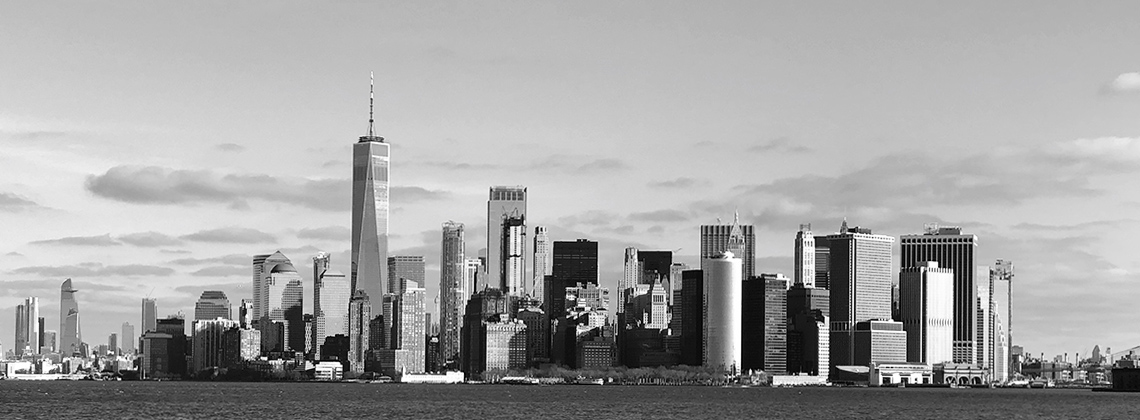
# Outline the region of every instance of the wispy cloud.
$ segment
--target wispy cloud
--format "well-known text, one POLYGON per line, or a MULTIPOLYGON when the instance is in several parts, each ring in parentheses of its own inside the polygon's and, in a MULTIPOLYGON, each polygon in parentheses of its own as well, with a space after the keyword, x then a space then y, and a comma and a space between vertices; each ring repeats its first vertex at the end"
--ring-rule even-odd
POLYGON ((788 137, 780 137, 771 140, 760 142, 745 149, 749 152, 760 153, 766 152, 779 153, 807 153, 812 152, 812 148, 799 144, 794 144, 788 137))
POLYGON ((40 207, 37 203, 14 193, 0 192, 0 212, 16 212, 34 209, 40 207))
POLYGON ((249 276, 251 270, 247 267, 225 266, 211 266, 192 272, 191 275, 201 277, 226 277, 249 276))
POLYGON ((242 174, 223 174, 202 170, 177 170, 153 166, 146 167, 116 166, 101 175, 92 175, 87 178, 84 188, 97 196, 122 202, 142 204, 174 204, 221 203, 241 207, 247 199, 297 205, 320 210, 349 210, 351 181, 340 179, 310 179, 242 174))
POLYGON ((226 152, 241 152, 246 150, 246 147, 238 144, 232 143, 224 143, 215 145, 215 149, 226 152))
POLYGON ((113 238, 108 234, 94 236, 79 236, 67 237, 55 239, 41 240, 30 242, 31 245, 55 245, 78 246, 95 246, 99 247, 106 246, 117 246, 122 244, 113 238))
POLYGON ((270 243, 277 239, 272 235, 252 228, 232 227, 221 228, 205 230, 181 236, 180 239, 197 242, 225 243, 238 244, 247 244, 270 243))
POLYGON ((180 245, 182 241, 174 237, 160 233, 151 231, 149 232, 142 232, 123 235, 117 237, 118 240, 124 243, 141 247, 155 247, 175 245, 180 245))
POLYGON ((43 277, 88 277, 121 276, 129 277, 134 276, 169 276, 175 272, 171 268, 138 264, 105 266, 98 263, 87 263, 78 265, 52 266, 41 266, 21 267, 11 272, 15 274, 37 275, 43 277))
POLYGON ((186 266, 213 264, 220 264, 245 267, 251 263, 251 256, 242 254, 228 254, 230 255, 208 258, 183 258, 170 261, 171 264, 186 266))
POLYGON ((692 187, 698 185, 699 181, 696 178, 682 177, 677 179, 654 182, 649 183, 648 186, 656 188, 677 189, 683 189, 692 187))
POLYGON ((1109 82, 1103 87, 1102 92, 1107 93, 1116 93, 1120 94, 1129 93, 1140 93, 1140 72, 1127 72, 1119 75, 1109 82))
POLYGON ((345 240, 351 237, 351 232, 347 227, 341 226, 325 226, 327 227, 313 228, 305 228, 300 230, 296 236, 300 239, 310 239, 336 241, 345 240))

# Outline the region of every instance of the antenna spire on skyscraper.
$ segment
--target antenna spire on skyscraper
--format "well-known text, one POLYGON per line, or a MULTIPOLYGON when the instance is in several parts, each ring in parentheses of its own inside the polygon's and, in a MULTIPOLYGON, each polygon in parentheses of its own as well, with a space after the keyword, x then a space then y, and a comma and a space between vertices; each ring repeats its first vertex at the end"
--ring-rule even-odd
POLYGON ((374 72, 370 72, 370 95, 369 112, 369 116, 368 137, 375 137, 374 130, 374 72))

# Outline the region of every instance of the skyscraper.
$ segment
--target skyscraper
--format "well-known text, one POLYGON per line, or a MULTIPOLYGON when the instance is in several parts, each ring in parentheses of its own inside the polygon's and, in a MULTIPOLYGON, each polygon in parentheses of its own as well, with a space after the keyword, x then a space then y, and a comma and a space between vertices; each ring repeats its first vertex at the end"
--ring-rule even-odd
POLYGON ((526 206, 527 188, 522 186, 492 186, 489 191, 488 209, 487 256, 486 271, 490 277, 489 284, 502 290, 508 294, 521 296, 520 291, 526 291, 522 281, 525 271, 526 237, 526 206), (516 266, 504 268, 505 260, 516 266), (512 255, 504 255, 504 247, 512 255), (506 235, 516 235, 511 238, 506 235))
POLYGON ((142 333, 150 331, 155 331, 157 323, 157 307, 155 299, 147 298, 142 298, 141 317, 141 323, 142 333))
POLYGON ((408 352, 406 366, 396 366, 397 370, 406 373, 423 373, 426 365, 426 333, 425 318, 426 290, 413 283, 408 282, 404 292, 397 296, 393 311, 394 318, 393 327, 393 350, 403 350, 408 352))
POLYGON ((641 273, 641 265, 638 256, 638 249, 634 247, 626 247, 624 255, 624 268, 623 277, 619 282, 617 294, 619 299, 616 312, 620 318, 625 312, 625 307, 632 289, 640 283, 641 273))
POLYGON ((769 374, 782 375, 787 374, 788 342, 787 292, 791 280, 781 274, 762 274, 761 276, 743 280, 742 288, 742 371, 761 370, 769 374))
POLYGON ((545 276, 552 274, 553 257, 550 239, 548 235, 548 230, 546 226, 536 226, 533 241, 534 254, 532 263, 533 267, 531 282, 529 286, 529 295, 540 300, 544 298, 544 293, 543 289, 545 276))
POLYGON ((134 355, 136 352, 136 339, 134 326, 127 322, 123 322, 121 329, 121 335, 122 343, 121 345, 123 353, 129 355, 134 355))
POLYGON ((795 238, 794 263, 794 284, 803 288, 814 288, 816 278, 815 243, 810 224, 801 224, 800 229, 795 238))
POLYGON ((719 257, 702 260, 704 294, 703 365, 731 373, 739 373, 742 365, 742 339, 741 335, 742 303, 742 261, 730 252, 725 251, 719 257))
POLYGON ((349 345, 348 356, 351 370, 355 372, 363 372, 370 348, 370 335, 371 307, 367 293, 361 290, 356 290, 349 304, 349 345))
POLYGON ((39 354, 41 347, 41 337, 38 297, 30 297, 25 299, 24 303, 17 306, 16 315, 16 338, 14 352, 17 356, 39 354))
POLYGON ((313 320, 312 336, 311 340, 314 344, 316 353, 319 360, 326 355, 321 354, 319 349, 327 337, 339 335, 349 336, 349 303, 353 295, 349 279, 341 272, 329 269, 330 263, 329 254, 323 252, 314 257, 313 320))
POLYGON ((387 292, 393 294, 398 295, 402 293, 404 288, 405 282, 412 282, 418 285, 424 285, 425 277, 425 264, 423 256, 390 256, 387 258, 388 278, 388 287, 387 292))
MULTIPOLYGON (((892 264, 892 253, 893 237, 873 234, 871 230, 858 227, 849 228, 845 219, 839 233, 826 236, 830 249, 829 277, 830 285, 830 356, 833 366, 853 364, 855 359, 855 347, 856 324, 865 321, 891 320, 891 293, 893 273, 892 264)), ((868 324, 867 333, 880 331, 879 324, 872 325, 868 324)), ((903 355, 905 359, 905 341, 903 355)))
POLYGON ((268 351, 280 350, 285 351, 305 351, 305 333, 303 315, 303 289, 301 277, 288 258, 278 251, 271 255, 259 255, 254 257, 255 291, 254 312, 262 332, 263 350, 268 351))
POLYGON ((195 320, 210 320, 219 318, 228 319, 232 318, 231 306, 225 293, 221 291, 204 291, 201 295, 195 306, 195 320))
POLYGON ((453 369, 458 366, 460 338, 464 306, 469 294, 468 285, 465 279, 465 268, 466 260, 465 253, 464 224, 450 221, 442 224, 440 275, 439 295, 440 299, 439 312, 440 331, 439 336, 440 357, 447 368, 453 369))
POLYGON ((60 353, 67 356, 81 352, 80 343, 81 343, 80 316, 77 302, 74 295, 77 290, 73 288, 71 279, 66 279, 61 285, 60 323, 61 321, 60 334, 60 353))
POLYGON ((1015 369, 1009 358, 1013 355, 1012 342, 1012 320, 1013 292, 1012 288, 1014 275, 1013 261, 998 259, 991 271, 994 281, 994 294, 993 301, 995 305, 995 314, 999 315, 999 325, 995 327, 997 345, 995 359, 1004 364, 1003 368, 1004 374, 999 372, 996 376, 1000 378, 1006 378, 1015 373, 1015 369))
POLYGON ((552 318, 556 318, 564 314, 565 302, 565 292, 567 287, 590 284, 598 285, 598 243, 585 239, 579 239, 575 241, 557 241, 553 242, 552 281, 550 287, 546 289, 545 306, 550 309, 546 313, 552 318))
POLYGON ((468 289, 467 298, 477 292, 487 288, 487 283, 484 264, 484 259, 480 258, 466 258, 464 262, 464 283, 468 289))
POLYGON ((901 269, 900 275, 900 319, 907 334, 907 362, 934 364, 953 361, 953 287, 954 275, 952 269, 939 267, 937 262, 925 262, 920 265, 901 269))
POLYGON ((901 249, 900 268, 914 267, 925 261, 933 261, 938 263, 939 267, 953 269, 954 276, 954 363, 976 363, 976 343, 976 288, 979 280, 975 278, 975 266, 974 253, 978 243, 977 236, 970 234, 962 234, 960 227, 950 227, 927 224, 924 228, 924 233, 919 235, 905 235, 901 237, 901 249))
POLYGON ((361 136, 353 148, 353 188, 351 266, 351 289, 356 290, 364 290, 368 295, 378 299, 387 292, 387 273, 383 266, 388 257, 389 209, 389 181, 390 145, 385 142, 383 137, 376 136, 374 130, 373 103, 373 91, 370 85, 370 103, 368 131, 366 136, 361 136))
POLYGON ((815 288, 830 289, 830 248, 827 240, 827 236, 814 236, 813 241, 814 249, 815 283, 815 288))
POLYGON ((740 225, 738 215, 734 213, 734 219, 731 225, 701 225, 701 254, 702 264, 707 260, 716 258, 726 251, 731 252, 738 258, 742 260, 744 278, 754 277, 755 240, 754 229, 753 225, 740 225))

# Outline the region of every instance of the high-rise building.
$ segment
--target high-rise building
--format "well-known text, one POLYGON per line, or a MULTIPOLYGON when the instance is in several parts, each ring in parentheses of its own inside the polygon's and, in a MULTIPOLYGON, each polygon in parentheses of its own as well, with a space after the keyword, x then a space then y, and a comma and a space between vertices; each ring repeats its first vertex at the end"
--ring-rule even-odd
POLYGON ((192 349, 191 355, 192 359, 192 373, 197 373, 207 369, 224 367, 226 363, 226 341, 224 335, 226 331, 239 328, 239 322, 219 317, 211 320, 203 320, 197 319, 193 322, 192 349))
POLYGON ((953 362, 953 293, 954 275, 952 269, 939 267, 937 262, 924 262, 919 265, 902 269, 900 273, 899 288, 899 305, 900 319, 907 334, 907 362, 933 364, 953 362))
POLYGON ((461 223, 450 221, 442 224, 439 296, 440 300, 439 311, 439 346, 443 367, 453 369, 458 367, 459 351, 464 305, 470 293, 466 275, 465 226, 461 223))
POLYGON ((406 365, 395 367, 397 371, 404 373, 423 373, 426 365, 426 333, 425 320, 426 290, 411 282, 407 282, 404 292, 397 296, 393 311, 393 344, 390 349, 397 350, 404 350, 408 352, 406 365))
POLYGON ((378 299, 387 292, 387 272, 383 266, 388 256, 389 214, 389 181, 390 147, 383 137, 375 136, 372 103, 372 90, 370 86, 370 101, 369 122, 367 135, 360 137, 353 147, 353 192, 350 285, 353 291, 364 290, 367 295, 378 299))
POLYGON ((121 354, 119 350, 118 335, 115 333, 111 333, 108 338, 108 353, 112 355, 117 356, 121 354))
POLYGON ((54 330, 47 330, 43 332, 44 339, 41 345, 41 354, 50 354, 58 352, 58 332, 54 330))
POLYGON ((703 365, 731 373, 740 373, 742 354, 741 320, 742 316, 742 260, 725 250, 719 257, 702 259, 702 269, 704 276, 704 330, 703 334, 704 350, 703 365))
POLYGON ((553 256, 550 239, 548 235, 548 228, 545 226, 536 226, 533 241, 533 254, 531 283, 529 286, 529 295, 537 299, 543 299, 544 295, 544 282, 545 276, 552 274, 553 256))
POLYGON ((468 289, 467 298, 475 293, 487 288, 487 282, 484 264, 484 259, 480 258, 466 258, 464 262, 464 283, 468 289))
POLYGON ((702 270, 684 270, 681 275, 682 281, 680 305, 681 320, 681 363, 692 367, 702 365, 704 352, 704 275, 702 270))
POLYGON ((554 241, 553 246, 553 257, 550 287, 546 289, 545 306, 550 309, 547 315, 555 318, 561 315, 562 309, 566 307, 565 302, 566 288, 575 286, 580 284, 584 286, 588 284, 598 285, 598 242, 585 239, 579 239, 575 241, 554 241))
POLYGON ((993 279, 994 295, 992 299, 995 306, 995 314, 999 317, 998 322, 1000 326, 994 326, 997 333, 994 340, 998 342, 995 349, 995 360, 999 363, 1004 363, 1003 370, 994 376, 1000 380, 1016 373, 1016 368, 1009 358, 1014 355, 1012 344, 1012 320, 1013 292, 1012 288, 1014 273, 1013 263, 1008 260, 998 259, 990 272, 993 279))
POLYGON ((798 373, 821 376, 827 379, 830 370, 829 343, 830 335, 828 331, 829 325, 828 316, 823 314, 820 310, 812 310, 806 313, 799 313, 793 316, 790 323, 788 337, 788 371, 793 374, 798 373))
POLYGON ((623 277, 620 281, 618 288, 619 303, 617 307, 617 312, 620 318, 625 311, 625 306, 629 299, 631 292, 640 281, 641 275, 641 265, 638 256, 638 249, 634 247, 626 247, 624 257, 624 270, 623 277))
POLYGON ((143 351, 140 375, 145 379, 176 378, 181 377, 187 373, 185 322, 183 318, 173 317, 156 320, 155 329, 143 334, 143 351))
POLYGON ((83 353, 80 344, 82 343, 80 325, 80 316, 78 304, 75 298, 75 293, 77 291, 72 285, 71 279, 66 279, 61 285, 60 324, 60 353, 66 356, 70 356, 76 353, 83 353))
POLYGON ((348 356, 351 372, 363 372, 369 354, 370 344, 370 337, 371 307, 367 293, 361 290, 356 290, 349 304, 349 345, 348 356))
POLYGON ((349 336, 349 303, 353 294, 351 288, 350 280, 341 272, 329 269, 330 259, 329 254, 322 252, 313 258, 314 263, 313 314, 313 324, 311 341, 314 343, 317 360, 323 360, 324 355, 320 354, 320 345, 328 337, 339 335, 349 336))
POLYGON ((506 314, 501 314, 498 320, 483 323, 481 336, 476 345, 483 353, 481 358, 484 364, 476 368, 478 374, 490 370, 522 369, 527 367, 527 326, 522 320, 512 319, 506 314))
POLYGON ((155 299, 147 298, 143 298, 142 303, 141 312, 142 316, 140 325, 142 329, 142 333, 149 331, 154 331, 156 327, 157 315, 157 305, 155 299))
POLYGON ((195 320, 210 320, 219 318, 228 319, 232 318, 231 306, 225 293, 221 291, 204 291, 201 295, 195 306, 195 320))
POLYGON ((390 256, 387 258, 388 276, 388 293, 398 295, 402 293, 406 283, 411 282, 421 286, 425 285, 425 262, 423 256, 390 256))
MULTIPOLYGON (((891 291, 893 275, 892 254, 893 237, 873 234, 871 230, 859 227, 849 228, 845 219, 838 233, 826 237, 830 249, 829 253, 830 335, 830 358, 833 366, 849 365, 854 364, 856 348, 856 324, 866 321, 891 319, 891 291)), ((902 358, 893 361, 905 361, 905 345, 904 341, 902 358)))
POLYGON ((960 227, 950 227, 926 224, 923 234, 905 235, 901 237, 901 247, 900 268, 914 267, 925 261, 933 261, 938 263, 939 267, 951 269, 954 273, 954 363, 976 363, 976 351, 976 289, 979 279, 976 278, 974 254, 978 243, 977 235, 963 234, 960 227))
POLYGON ((701 238, 701 253, 702 265, 706 260, 715 259, 725 252, 732 252, 737 258, 742 260, 744 278, 749 278, 755 275, 754 267, 755 251, 755 240, 754 227, 750 225, 740 225, 738 214, 734 214, 734 219, 731 225, 704 225, 700 226, 701 238))
POLYGON ((254 328, 253 307, 254 305, 252 299, 242 299, 239 308, 239 320, 242 329, 250 328, 254 328))
POLYGON ((42 335, 41 337, 38 297, 30 297, 25 300, 23 304, 17 306, 16 313, 16 337, 14 351, 16 356, 34 355, 40 353, 42 335))
POLYGON ((815 243, 810 224, 801 224, 800 229, 795 238, 794 259, 794 284, 803 288, 815 288, 816 273, 815 250, 815 243))
POLYGON ((539 308, 531 307, 520 310, 517 314, 517 318, 526 325, 527 344, 526 349, 527 354, 526 359, 529 365, 535 366, 550 362, 550 354, 551 324, 545 313, 539 308))
POLYGON ((886 363, 897 363, 906 361, 907 345, 907 335, 901 322, 886 320, 872 320, 855 323, 853 336, 853 356, 850 365, 867 366, 873 363, 877 364, 886 363))
POLYGON ((262 333, 263 351, 305 351, 305 332, 303 314, 303 293, 302 278, 288 258, 279 251, 271 255, 259 255, 254 257, 254 273, 255 285, 254 316, 258 318, 259 329, 262 333))
POLYGON ((122 343, 121 345, 123 353, 128 355, 132 355, 136 354, 136 342, 135 327, 128 322, 124 322, 121 327, 121 337, 122 343))
POLYGON ((485 268, 490 277, 489 282, 490 287, 496 287, 513 296, 521 296, 520 292, 525 292, 522 280, 525 276, 527 189, 522 186, 492 186, 489 191, 487 227, 487 262, 485 268), (512 267, 504 267, 505 262, 511 263, 512 267), (504 249, 511 254, 504 255, 504 249))
MULTIPOLYGON (((475 292, 467 302, 465 308, 460 349, 462 370, 469 375, 477 375, 482 373, 486 365, 485 325, 491 318, 497 318, 501 314, 510 314, 511 303, 512 299, 497 288, 489 288, 475 292)), ((525 335, 523 341, 525 347, 525 335)))
POLYGON ((813 240, 814 250, 815 284, 815 288, 830 289, 830 248, 827 240, 827 236, 814 236, 813 240))
POLYGON ((791 280, 781 274, 764 274, 760 276, 744 280, 742 286, 741 338, 742 342, 742 371, 762 371, 775 375, 787 374, 788 344, 787 290, 791 280))

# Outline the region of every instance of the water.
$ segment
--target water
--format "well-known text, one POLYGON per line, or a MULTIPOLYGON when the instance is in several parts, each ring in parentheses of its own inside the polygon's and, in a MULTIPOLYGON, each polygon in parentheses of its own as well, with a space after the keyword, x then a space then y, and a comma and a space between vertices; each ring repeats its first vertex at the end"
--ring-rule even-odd
POLYGON ((1095 393, 1087 390, 1025 389, 761 388, 738 389, 705 387, 442 385, 416 385, 329 383, 269 383, 0 381, 0 419, 29 418, 325 418, 365 418, 369 417, 469 419, 498 418, 538 419, 573 418, 581 419, 698 418, 795 418, 816 419, 849 418, 1035 419, 1042 418, 1140 418, 1140 393, 1095 393))

